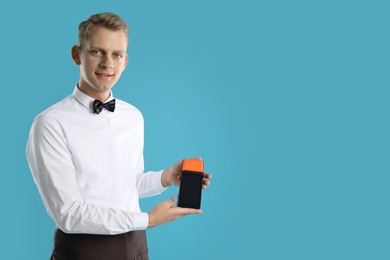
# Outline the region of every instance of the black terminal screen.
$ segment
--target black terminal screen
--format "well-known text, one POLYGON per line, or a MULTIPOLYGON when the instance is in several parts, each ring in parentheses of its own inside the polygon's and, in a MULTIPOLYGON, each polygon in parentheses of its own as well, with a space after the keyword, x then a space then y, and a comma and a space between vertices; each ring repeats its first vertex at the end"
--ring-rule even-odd
POLYGON ((203 178, 203 174, 199 172, 182 171, 181 181, 179 193, 178 206, 180 207, 200 209, 201 201, 202 184, 203 178))

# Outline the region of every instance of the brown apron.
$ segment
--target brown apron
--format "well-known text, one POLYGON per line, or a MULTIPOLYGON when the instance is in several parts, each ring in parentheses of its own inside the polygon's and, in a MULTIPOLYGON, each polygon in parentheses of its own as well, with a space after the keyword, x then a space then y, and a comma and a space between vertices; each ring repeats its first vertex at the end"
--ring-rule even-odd
POLYGON ((146 234, 145 230, 139 231, 133 231, 122 234, 114 235, 103 235, 81 234, 67 234, 57 228, 55 232, 53 254, 52 252, 51 260, 131 260, 149 260, 146 238, 146 234))

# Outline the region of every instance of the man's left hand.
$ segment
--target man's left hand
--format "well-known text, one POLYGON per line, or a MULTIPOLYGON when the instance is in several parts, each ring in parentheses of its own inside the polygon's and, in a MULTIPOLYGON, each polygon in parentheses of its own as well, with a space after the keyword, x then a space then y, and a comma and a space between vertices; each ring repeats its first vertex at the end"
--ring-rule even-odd
MULTIPOLYGON (((163 187, 167 187, 171 185, 180 186, 180 182, 182 167, 182 161, 176 163, 170 167, 164 170, 162 174, 161 182, 163 186, 163 187)), ((210 180, 212 177, 212 175, 208 173, 204 172, 203 174, 203 178, 202 189, 203 189, 207 188, 210 184, 210 180)))

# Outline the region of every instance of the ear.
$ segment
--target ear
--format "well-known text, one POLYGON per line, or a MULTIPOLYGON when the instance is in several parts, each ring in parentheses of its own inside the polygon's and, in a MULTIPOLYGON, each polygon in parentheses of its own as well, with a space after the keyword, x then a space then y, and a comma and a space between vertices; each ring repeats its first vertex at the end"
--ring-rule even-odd
POLYGON ((128 61, 128 55, 126 52, 125 58, 125 62, 123 67, 122 72, 124 71, 127 65, 128 61))
POLYGON ((76 65, 80 65, 81 64, 80 55, 80 47, 78 45, 74 45, 71 50, 71 52, 72 58, 74 62, 76 65))

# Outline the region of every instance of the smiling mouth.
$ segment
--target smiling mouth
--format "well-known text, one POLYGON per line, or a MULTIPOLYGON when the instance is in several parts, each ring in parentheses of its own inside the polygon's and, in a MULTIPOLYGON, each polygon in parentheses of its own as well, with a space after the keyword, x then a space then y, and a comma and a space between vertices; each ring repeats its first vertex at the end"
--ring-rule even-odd
POLYGON ((100 77, 107 78, 114 76, 114 74, 104 73, 95 72, 96 75, 100 77))

